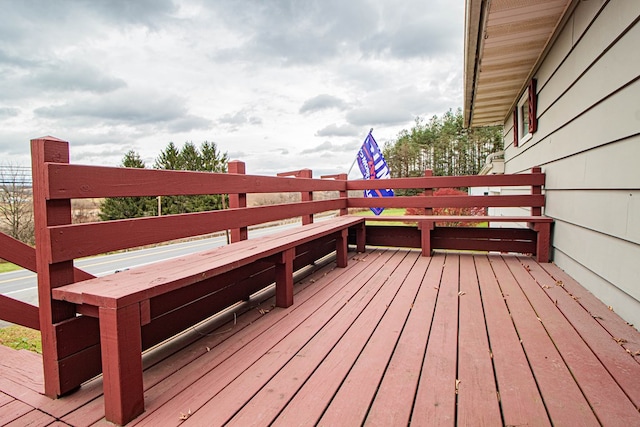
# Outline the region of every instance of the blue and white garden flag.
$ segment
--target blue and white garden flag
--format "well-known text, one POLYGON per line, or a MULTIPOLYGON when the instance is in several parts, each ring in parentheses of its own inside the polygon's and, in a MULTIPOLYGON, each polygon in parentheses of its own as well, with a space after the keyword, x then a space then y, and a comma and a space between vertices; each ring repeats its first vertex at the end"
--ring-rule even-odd
MULTIPOLYGON (((370 131, 358 153, 357 162, 364 180, 382 179, 386 179, 390 178, 390 172, 382 153, 370 131)), ((364 197, 393 197, 394 193, 392 189, 375 189, 371 190, 364 190, 364 197)), ((371 208, 375 215, 379 215, 385 208, 375 208, 371 208)))

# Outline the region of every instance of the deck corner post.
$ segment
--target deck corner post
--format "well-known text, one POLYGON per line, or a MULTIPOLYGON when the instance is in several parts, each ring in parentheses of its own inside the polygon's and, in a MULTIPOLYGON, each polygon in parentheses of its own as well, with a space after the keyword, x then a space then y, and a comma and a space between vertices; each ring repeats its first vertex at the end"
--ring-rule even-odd
POLYGON ((142 372, 141 313, 139 304, 134 304, 118 309, 100 307, 99 312, 103 374, 105 417, 109 421, 122 426, 144 412, 144 394, 142 372))
POLYGON ((276 307, 286 308, 293 305, 293 263, 295 256, 295 248, 289 248, 281 253, 281 256, 275 264, 276 281, 276 307))
POLYGON ((36 249, 36 263, 39 305, 39 321, 42 338, 42 345, 45 394, 50 397, 56 398, 77 388, 80 384, 64 377, 60 366, 62 358, 59 351, 60 346, 65 344, 58 341, 55 324, 76 316, 74 304, 52 300, 51 292, 54 288, 74 282, 73 260, 54 263, 48 226, 71 224, 71 201, 67 199, 57 199, 53 200, 48 197, 49 181, 47 170, 47 163, 69 163, 69 142, 48 136, 31 140, 33 196, 36 249))
MULTIPOLYGON (((534 195, 541 195, 542 193, 542 185, 532 185, 531 190, 531 194, 534 195)), ((542 214, 542 207, 538 206, 532 206, 531 209, 531 215, 534 216, 541 216, 542 214)), ((542 172, 541 167, 537 166, 532 168, 531 173, 534 174, 541 174, 542 172)))
MULTIPOLYGON (((231 209, 238 208, 245 208, 247 205, 247 197, 246 193, 236 193, 234 194, 229 194, 229 206, 231 209)), ((246 166, 244 162, 237 160, 228 161, 228 174, 237 174, 242 175, 246 174, 246 166)), ((231 242, 237 242, 243 240, 247 240, 248 236, 248 231, 247 227, 242 227, 231 230, 231 242)))

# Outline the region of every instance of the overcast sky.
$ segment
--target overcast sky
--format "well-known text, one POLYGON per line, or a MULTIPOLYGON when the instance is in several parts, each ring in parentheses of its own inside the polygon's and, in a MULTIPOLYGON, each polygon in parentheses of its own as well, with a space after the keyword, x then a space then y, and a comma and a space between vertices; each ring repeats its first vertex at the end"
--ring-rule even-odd
POLYGON ((29 139, 49 135, 71 142, 71 163, 118 165, 128 150, 136 150, 150 167, 159 153, 171 141, 175 143, 212 141, 231 158, 246 161, 248 174, 266 174, 311 167, 315 175, 347 172, 370 127, 379 144, 395 139, 400 130, 411 128, 416 117, 428 118, 462 106, 463 0, 67 0, 0 0, 0 163, 29 165, 29 139))

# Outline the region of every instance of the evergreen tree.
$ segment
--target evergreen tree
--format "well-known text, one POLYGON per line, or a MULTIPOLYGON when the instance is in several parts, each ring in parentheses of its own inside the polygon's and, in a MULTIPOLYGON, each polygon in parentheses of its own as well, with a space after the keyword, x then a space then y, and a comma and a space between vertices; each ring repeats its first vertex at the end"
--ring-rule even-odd
MULTIPOLYGON (((148 216, 152 216, 157 214, 156 199, 152 197, 117 197, 113 198, 107 198, 103 200, 100 206, 100 211, 99 216, 101 220, 109 220, 133 218, 148 216)), ((145 165, 137 152, 130 150, 125 155, 120 166, 130 168, 145 168, 145 165)))
MULTIPOLYGON (((226 153, 220 153, 215 143, 205 141, 199 149, 191 142, 186 142, 180 150, 171 142, 161 153, 155 162, 154 167, 158 169, 179 170, 226 173, 228 158, 226 153)), ((222 209, 222 195, 198 195, 196 196, 162 196, 162 214, 174 214, 222 209)))
POLYGON ((502 126, 497 126, 475 129, 464 129, 462 112, 459 108, 454 113, 451 109, 440 117, 434 116, 426 123, 420 118, 416 119, 415 125, 410 131, 404 130, 400 132, 396 141, 385 144, 384 155, 388 163, 393 177, 399 177, 422 176, 425 169, 432 169, 434 175, 470 175, 477 174, 483 166, 487 155, 502 149, 502 126))

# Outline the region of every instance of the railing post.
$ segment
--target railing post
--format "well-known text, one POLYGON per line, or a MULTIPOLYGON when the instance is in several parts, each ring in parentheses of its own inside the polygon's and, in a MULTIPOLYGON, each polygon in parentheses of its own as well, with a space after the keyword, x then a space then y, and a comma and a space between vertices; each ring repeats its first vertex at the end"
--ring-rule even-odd
MULTIPOLYGON (((531 192, 534 195, 541 195, 542 193, 542 186, 540 185, 532 185, 531 192)), ((542 208, 540 207, 532 207, 531 210, 531 215, 534 216, 541 216, 542 214, 542 208)), ((541 173, 541 167, 537 166, 532 168, 532 173, 534 174, 541 173)))
POLYGON ((343 174, 338 174, 337 178, 338 180, 342 180, 344 183, 344 189, 339 191, 339 196, 340 198, 345 200, 346 202, 347 207, 340 209, 340 213, 339 214, 340 216, 347 215, 348 213, 348 199, 347 180, 348 178, 346 173, 341 173, 343 174))
POLYGON ((58 339, 55 325, 64 320, 74 318, 76 314, 74 305, 66 302, 56 301, 51 298, 51 292, 54 288, 74 282, 73 261, 52 263, 51 242, 48 230, 50 226, 71 224, 71 203, 70 199, 49 200, 47 196, 48 182, 46 163, 50 162, 61 163, 69 163, 69 143, 50 136, 31 140, 31 145, 36 253, 40 327, 42 342, 45 394, 50 397, 55 398, 72 390, 79 386, 66 380, 61 372, 62 364, 59 349, 67 345, 58 339))
MULTIPOLYGON (((308 178, 311 179, 313 174, 311 169, 301 169, 301 170, 286 172, 278 173, 277 176, 280 177, 308 178)), ((313 201, 313 191, 301 191, 301 202, 313 201)), ((313 214, 309 214, 305 215, 302 215, 302 224, 305 225, 313 223, 313 214)))
POLYGON ((341 181, 345 184, 342 190, 339 190, 339 199, 346 201, 345 205, 346 207, 340 209, 339 214, 341 216, 348 214, 348 196, 347 183, 348 175, 345 173, 340 173, 342 174, 326 175, 321 176, 322 179, 333 179, 341 181))
MULTIPOLYGON (((422 196, 429 197, 433 196, 433 190, 434 189, 431 187, 425 188, 422 196)), ((429 169, 424 170, 424 175, 427 179, 428 178, 433 176, 433 171, 429 169)), ((433 209, 430 207, 425 207, 425 215, 433 215, 433 209)), ((427 182, 429 181, 428 179, 427 182)))
MULTIPOLYGON (((307 178, 311 179, 313 175, 311 169, 301 169, 296 177, 297 178, 307 178)), ((301 194, 301 202, 313 201, 313 191, 302 191, 301 194)), ((302 215, 302 224, 304 225, 313 223, 313 214, 302 215)))
MULTIPOLYGON (((236 208, 243 208, 247 206, 247 200, 246 193, 236 193, 234 194, 229 194, 229 206, 231 209, 236 208)), ((228 163, 228 173, 235 174, 246 174, 246 167, 245 162, 234 160, 229 162, 228 163)), ((248 239, 248 232, 247 227, 236 228, 231 230, 231 242, 236 242, 248 239)))

